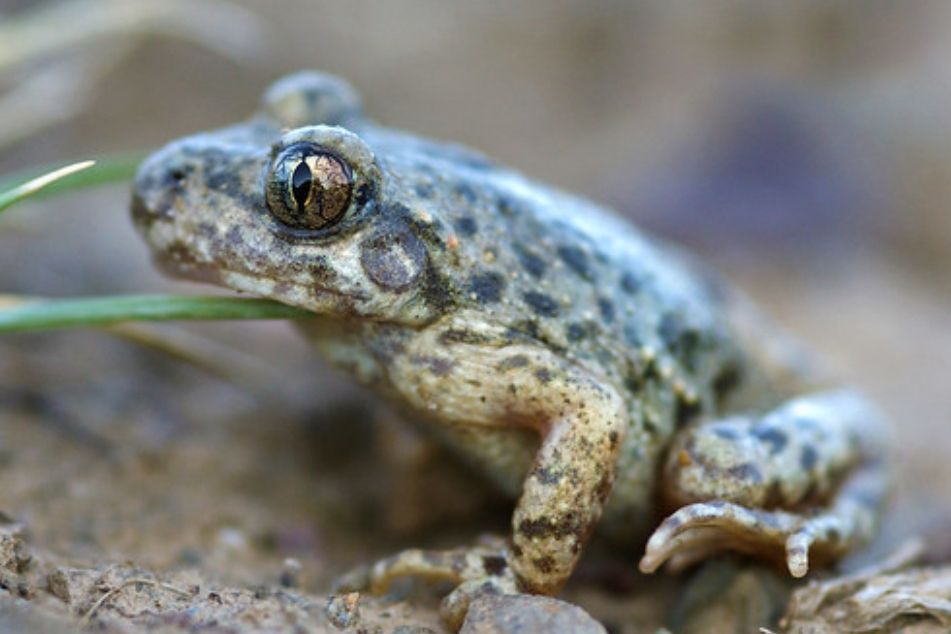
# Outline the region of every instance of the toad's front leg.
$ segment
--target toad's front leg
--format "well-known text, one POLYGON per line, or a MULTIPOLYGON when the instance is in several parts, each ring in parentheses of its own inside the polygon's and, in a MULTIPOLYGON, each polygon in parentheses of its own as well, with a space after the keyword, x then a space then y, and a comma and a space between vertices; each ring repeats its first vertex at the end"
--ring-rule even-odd
MULTIPOLYGON (((413 407, 451 428, 464 428, 470 438, 481 429, 489 436, 501 429, 516 427, 536 429, 543 439, 522 485, 522 491, 514 513, 511 544, 490 553, 484 549, 441 552, 407 551, 374 567, 370 587, 384 588, 392 577, 408 575, 443 578, 462 584, 444 603, 444 614, 452 626, 460 625, 472 594, 483 591, 555 594, 569 578, 598 520, 613 482, 618 451, 628 425, 624 402, 613 388, 542 347, 523 344, 452 343, 448 348, 443 337, 438 347, 431 336, 421 336, 392 366, 390 379, 402 397, 413 407)), ((483 445, 480 450, 492 454, 493 447, 483 445)))
POLYGON ((582 549, 598 521, 614 480, 617 451, 626 428, 626 415, 622 401, 615 391, 587 378, 568 373, 559 378, 545 398, 550 410, 541 413, 543 441, 527 479, 513 517, 512 565, 521 588, 534 593, 552 594, 558 591, 573 571, 582 549))

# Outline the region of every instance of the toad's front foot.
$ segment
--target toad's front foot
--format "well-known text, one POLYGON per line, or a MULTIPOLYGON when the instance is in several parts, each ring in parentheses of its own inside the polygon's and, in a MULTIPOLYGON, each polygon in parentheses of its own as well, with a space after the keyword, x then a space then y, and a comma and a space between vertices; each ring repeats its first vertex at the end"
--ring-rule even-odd
POLYGON ((375 594, 385 594, 394 580, 403 577, 413 577, 456 584, 456 588, 443 600, 440 612, 445 622, 455 631, 461 627, 473 599, 482 594, 515 594, 519 592, 509 561, 508 549, 503 540, 495 538, 485 538, 476 546, 444 550, 409 549, 379 561, 369 568, 347 576, 340 584, 350 590, 365 590, 375 594))

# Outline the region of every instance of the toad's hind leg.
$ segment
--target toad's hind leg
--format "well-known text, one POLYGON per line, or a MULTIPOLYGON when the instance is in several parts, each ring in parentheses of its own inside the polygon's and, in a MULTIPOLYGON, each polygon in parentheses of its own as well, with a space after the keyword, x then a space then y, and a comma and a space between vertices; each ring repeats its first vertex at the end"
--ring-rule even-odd
POLYGON ((805 576, 811 559, 820 563, 835 560, 871 538, 888 485, 883 426, 879 413, 858 393, 844 390, 818 393, 797 398, 762 416, 741 415, 683 430, 675 440, 662 475, 662 497, 676 509, 657 529, 648 542, 640 567, 643 572, 652 572, 668 560, 673 567, 681 567, 723 550, 737 550, 784 562, 793 576, 805 576))

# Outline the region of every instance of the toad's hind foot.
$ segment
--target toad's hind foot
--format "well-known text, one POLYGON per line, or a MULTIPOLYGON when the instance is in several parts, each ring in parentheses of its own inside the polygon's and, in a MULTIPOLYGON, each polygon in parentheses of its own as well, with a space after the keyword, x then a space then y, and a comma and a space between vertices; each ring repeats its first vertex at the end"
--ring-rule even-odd
POLYGON ((514 574, 509 564, 508 550, 504 541, 496 538, 484 538, 475 546, 444 550, 409 549, 379 561, 369 568, 362 569, 359 574, 352 574, 343 579, 341 586, 348 590, 365 590, 377 595, 386 593, 393 582, 399 578, 413 577, 435 582, 444 582, 457 585, 455 589, 443 600, 440 611, 445 622, 455 631, 461 626, 473 598, 481 594, 517 594, 518 590, 514 574))
POLYGON ((830 563, 871 539, 888 487, 889 473, 885 459, 883 423, 879 414, 860 394, 845 389, 799 396, 764 414, 741 414, 683 429, 674 440, 662 476, 662 496, 678 510, 666 519, 651 536, 639 568, 651 573, 666 562, 678 569, 723 550, 734 550, 784 563, 793 577, 804 577, 812 564, 830 563))
POLYGON ((651 536, 639 566, 642 572, 652 573, 666 562, 671 569, 679 570, 719 552, 733 550, 784 563, 791 575, 798 578, 806 575, 812 562, 821 564, 836 560, 870 539, 874 529, 878 506, 886 491, 886 481, 878 468, 859 470, 844 484, 830 507, 801 513, 779 510, 750 509, 734 503, 716 500, 691 504, 680 509, 668 517, 651 536))

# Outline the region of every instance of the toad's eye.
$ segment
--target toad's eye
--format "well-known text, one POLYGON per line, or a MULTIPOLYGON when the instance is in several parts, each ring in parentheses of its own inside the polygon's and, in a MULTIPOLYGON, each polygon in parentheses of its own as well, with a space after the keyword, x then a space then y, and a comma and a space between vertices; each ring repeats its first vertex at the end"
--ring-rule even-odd
POLYGON ((335 154, 320 146, 309 143, 296 143, 282 150, 273 161, 267 175, 266 198, 269 210, 283 224, 295 229, 316 230, 332 225, 341 219, 349 207, 353 189, 353 176, 349 165, 335 154))

